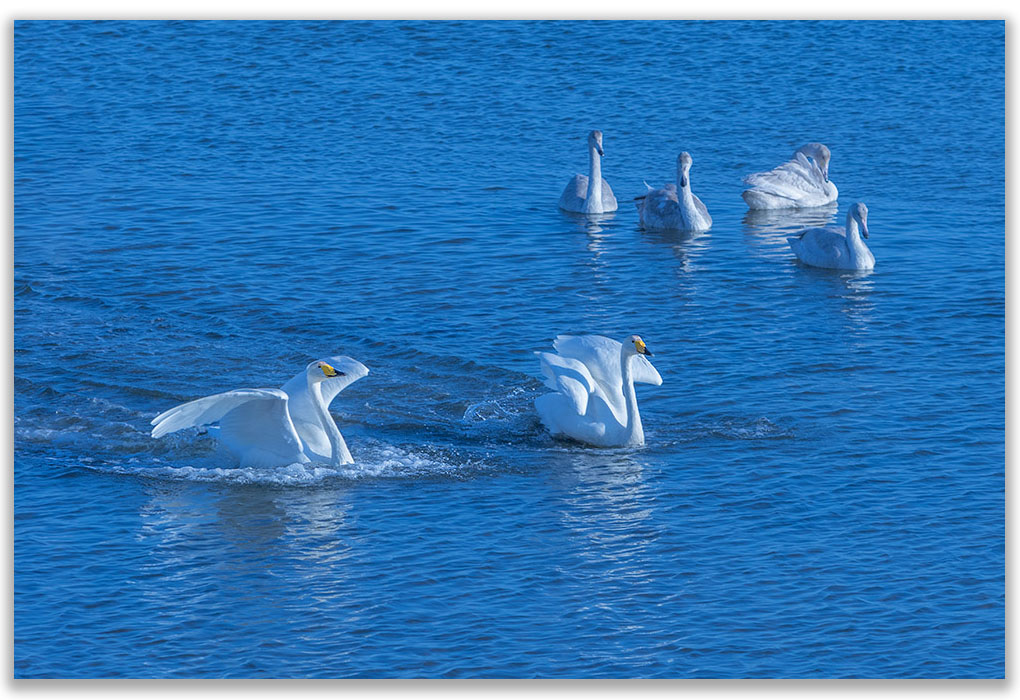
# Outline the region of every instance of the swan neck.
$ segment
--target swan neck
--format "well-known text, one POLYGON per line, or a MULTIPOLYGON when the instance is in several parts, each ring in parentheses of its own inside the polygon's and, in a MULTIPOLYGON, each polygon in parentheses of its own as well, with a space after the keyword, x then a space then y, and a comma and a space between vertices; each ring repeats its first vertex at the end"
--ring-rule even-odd
POLYGON ((321 392, 321 383, 315 382, 309 382, 309 390, 312 396, 312 402, 317 412, 321 424, 329 440, 331 447, 331 458, 333 466, 349 463, 353 463, 353 459, 344 439, 335 422, 330 415, 321 392))
POLYGON ((859 230, 857 222, 851 211, 847 214, 845 231, 848 239, 859 237, 859 230))
POLYGON ((593 145, 589 147, 589 159, 590 163, 589 172, 588 187, 586 195, 586 205, 589 212, 602 212, 602 188, 601 165, 601 157, 596 149, 593 145))
POLYGON ((859 232, 858 222, 850 211, 847 216, 845 231, 846 235, 847 247, 851 258, 854 262, 858 257, 859 250, 863 245, 859 232))
POLYGON ((632 373, 632 362, 637 358, 635 354, 627 352, 626 345, 621 353, 623 389, 626 405, 626 423, 625 427, 626 443, 632 445, 640 445, 644 443, 643 429, 638 408, 632 373))
POLYGON ((678 196, 681 209, 685 224, 692 226, 696 220, 697 211, 694 202, 690 181, 689 171, 685 176, 682 166, 678 166, 677 173, 677 178, 678 196))
POLYGON ((693 202, 690 183, 690 177, 689 172, 685 175, 682 167, 678 167, 677 172, 677 179, 678 191, 682 199, 693 202))

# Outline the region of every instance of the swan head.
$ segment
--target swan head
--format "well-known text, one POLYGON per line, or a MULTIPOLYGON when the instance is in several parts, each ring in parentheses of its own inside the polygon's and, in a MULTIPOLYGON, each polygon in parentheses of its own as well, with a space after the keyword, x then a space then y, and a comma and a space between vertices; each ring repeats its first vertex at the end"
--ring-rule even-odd
POLYGON ((801 152, 806 156, 814 159, 822 175, 825 182, 829 181, 828 174, 829 162, 831 157, 831 153, 828 147, 821 143, 813 142, 801 147, 798 151, 801 152))
POLYGON ((306 369, 306 374, 310 382, 320 382, 330 378, 345 376, 344 372, 340 371, 324 360, 318 360, 309 364, 306 369))
POLYGON ((638 335, 630 335, 627 339, 623 346, 625 353, 629 355, 632 354, 638 354, 645 355, 649 357, 653 356, 653 353, 649 351, 642 338, 638 335))
POLYGON ((852 217, 858 221, 861 229, 861 233, 865 238, 869 238, 869 233, 867 221, 868 219, 868 210, 866 206, 863 202, 856 202, 851 208, 850 213, 852 217))
POLYGON ((588 138, 588 143, 590 148, 594 148, 600 156, 604 156, 603 145, 603 135, 601 131, 597 130, 590 131, 588 138))
POLYGON ((685 151, 680 154, 677 159, 677 168, 679 175, 679 186, 682 188, 687 187, 689 183, 688 176, 689 171, 692 164, 693 160, 689 153, 685 151))

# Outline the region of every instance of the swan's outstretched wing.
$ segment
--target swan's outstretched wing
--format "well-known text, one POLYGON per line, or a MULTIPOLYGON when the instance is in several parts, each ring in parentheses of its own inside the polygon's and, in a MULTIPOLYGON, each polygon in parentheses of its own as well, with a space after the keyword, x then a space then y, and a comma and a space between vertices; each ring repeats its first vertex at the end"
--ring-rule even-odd
POLYGON ((568 398, 571 406, 577 414, 582 416, 587 413, 590 395, 596 391, 595 382, 585 365, 577 359, 566 357, 552 353, 539 351, 535 353, 539 359, 544 378, 545 385, 551 389, 561 393, 568 398))
MULTIPOLYGON (((620 362, 621 343, 608 337, 597 335, 574 336, 560 335, 554 341, 554 348, 563 356, 576 359, 583 363, 596 381, 622 396, 622 368, 620 362)), ((662 378, 652 364, 643 355, 637 355, 632 361, 632 377, 635 382, 662 385, 662 378)))
POLYGON ((302 453, 302 445, 288 412, 288 395, 280 389, 240 389, 199 399, 180 405, 161 414, 152 420, 154 438, 186 428, 218 423, 220 427, 218 438, 240 458, 242 466, 277 466, 305 460, 302 453))

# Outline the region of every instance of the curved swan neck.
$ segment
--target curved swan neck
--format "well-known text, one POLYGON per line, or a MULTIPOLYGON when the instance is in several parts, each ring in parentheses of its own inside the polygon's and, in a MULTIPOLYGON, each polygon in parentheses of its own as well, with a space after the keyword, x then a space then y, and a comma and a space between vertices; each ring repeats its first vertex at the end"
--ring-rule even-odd
POLYGON ((859 249, 864 245, 859 233, 858 222, 851 211, 847 215, 845 231, 848 251, 852 260, 856 261, 859 255, 859 249))
POLYGON ((593 145, 589 145, 589 162, 590 160, 588 187, 586 195, 586 207, 589 212, 602 212, 602 188, 601 165, 601 157, 598 153, 597 148, 593 145))
POLYGON ((623 388, 626 405, 626 419, 625 432, 627 444, 639 445, 644 443, 643 429, 638 408, 632 373, 631 364, 636 356, 628 351, 625 345, 621 352, 621 359, 623 388))
POLYGON ((848 212, 847 216, 845 229, 848 240, 856 238, 859 238, 859 230, 857 222, 852 212, 848 212))
POLYGON ((321 391, 321 383, 309 381, 308 387, 312 397, 312 402, 318 414, 319 419, 331 445, 331 458, 333 466, 337 466, 347 463, 352 463, 353 459, 345 442, 335 422, 330 415, 324 401, 321 391))

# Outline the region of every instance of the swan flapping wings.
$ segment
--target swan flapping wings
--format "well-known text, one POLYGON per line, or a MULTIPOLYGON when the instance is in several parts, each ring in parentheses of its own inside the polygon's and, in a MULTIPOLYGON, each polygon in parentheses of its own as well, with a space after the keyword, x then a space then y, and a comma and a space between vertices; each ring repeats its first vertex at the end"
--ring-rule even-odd
POLYGON ((536 407, 543 422, 554 435, 562 433, 581 441, 603 446, 643 443, 643 434, 635 401, 632 414, 628 406, 628 395, 633 402, 633 382, 661 385, 662 379, 658 372, 642 354, 650 355, 639 336, 632 336, 633 348, 612 339, 597 335, 579 336, 560 335, 553 343, 556 352, 536 352, 540 362, 544 384, 555 392, 536 398, 536 407), (628 362, 629 380, 624 371, 624 362, 628 362))
POLYGON ((368 374, 368 367, 347 356, 335 356, 314 362, 279 389, 239 389, 196 399, 165 411, 152 420, 152 436, 156 438, 185 428, 218 425, 217 438, 238 457, 242 466, 269 467, 316 461, 338 464, 351 463, 353 459, 335 423, 328 413, 328 405, 346 386, 368 374))

